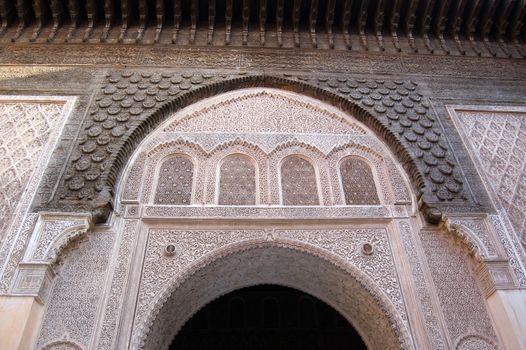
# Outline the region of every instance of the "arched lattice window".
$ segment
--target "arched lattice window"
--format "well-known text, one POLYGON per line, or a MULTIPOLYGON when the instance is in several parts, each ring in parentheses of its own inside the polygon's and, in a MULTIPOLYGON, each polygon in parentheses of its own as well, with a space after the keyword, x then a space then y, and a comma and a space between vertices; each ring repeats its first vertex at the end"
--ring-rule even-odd
POLYGON ((185 156, 177 155, 166 159, 162 164, 159 171, 158 182, 154 202, 155 204, 174 205, 190 205, 191 203, 192 186, 194 167, 192 161, 185 156))
POLYGON ((371 169, 368 163, 362 160, 352 157, 348 157, 341 162, 340 166, 340 170, 345 200, 347 205, 355 205, 378 204, 380 203, 375 183, 371 169))
POLYGON ((224 158, 221 164, 220 171, 219 194, 218 203, 221 205, 256 205, 256 169, 253 161, 249 156, 241 154, 233 154, 224 158))
POLYGON ((319 205, 319 198, 318 194, 315 169, 309 161, 297 155, 293 155, 285 158, 281 166, 281 182, 283 202, 284 205, 319 205))

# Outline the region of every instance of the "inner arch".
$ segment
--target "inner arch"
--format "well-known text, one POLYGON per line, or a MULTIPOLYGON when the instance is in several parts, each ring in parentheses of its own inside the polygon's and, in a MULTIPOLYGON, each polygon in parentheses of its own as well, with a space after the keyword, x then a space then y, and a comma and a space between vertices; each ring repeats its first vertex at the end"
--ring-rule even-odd
POLYGON ((185 325, 171 343, 170 350, 203 349, 230 349, 234 350, 255 349, 285 349, 289 350, 300 349, 366 349, 365 344, 351 324, 335 310, 318 299, 296 289, 275 285, 257 285, 236 290, 215 300, 196 313, 185 325))
POLYGON ((143 349, 167 349, 178 332, 191 317, 208 304, 219 297, 241 288, 264 284, 275 284, 296 289, 315 297, 334 308, 354 327, 369 349, 412 349, 407 330, 400 316, 382 291, 365 275, 344 260, 322 250, 299 242, 279 241, 264 241, 256 240, 230 245, 215 252, 202 259, 183 275, 170 282, 167 291, 148 313, 147 318, 137 324, 134 339, 135 347, 143 349))

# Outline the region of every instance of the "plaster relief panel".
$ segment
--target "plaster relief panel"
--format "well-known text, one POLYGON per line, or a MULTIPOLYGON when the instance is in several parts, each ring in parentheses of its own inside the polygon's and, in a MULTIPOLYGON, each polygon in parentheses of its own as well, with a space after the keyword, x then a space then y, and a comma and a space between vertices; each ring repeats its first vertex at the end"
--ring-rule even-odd
POLYGON ((460 110, 455 110, 458 123, 463 132, 465 142, 472 151, 475 157, 475 162, 487 185, 494 193, 506 211, 515 231, 524 244, 526 240, 526 118, 526 110, 508 112, 497 110, 460 110))
POLYGON ((345 202, 349 205, 372 204, 379 204, 379 200, 373 175, 370 166, 365 161, 355 158, 348 157, 343 160, 340 165, 340 171, 343 189, 345 196, 345 202))
POLYGON ((157 204, 180 205, 190 205, 191 201, 193 177, 194 167, 192 161, 187 157, 181 155, 177 155, 169 158, 164 161, 160 167, 157 182, 157 188, 154 202, 157 204))
MULTIPOLYGON (((32 97, 23 100, 19 97, 0 97, 0 217, 5 218, 0 221, 0 239, 4 236, 19 206, 23 206, 22 199, 24 191, 34 192, 31 186, 36 186, 31 181, 34 174, 38 182, 41 175, 42 160, 48 159, 65 119, 65 111, 66 99, 59 101, 51 97, 48 101, 32 97)), ((19 208, 23 210, 28 208, 19 208)))
MULTIPOLYGON (((178 230, 159 228, 150 228, 149 232, 135 317, 134 334, 150 327, 151 307, 155 305, 162 305, 168 287, 187 276, 190 271, 201 264, 208 264, 221 255, 223 250, 238 244, 246 244, 247 248, 253 243, 255 249, 259 245, 252 242, 275 242, 276 248, 288 242, 295 242, 322 250, 326 260, 334 260, 334 264, 340 265, 344 260, 372 279, 378 289, 390 301, 389 305, 407 326, 406 309, 393 260, 386 229, 358 229, 282 230, 278 229, 268 230, 178 230), (366 243, 370 244, 372 251, 364 254, 362 246, 366 243), (337 257, 342 258, 341 262, 336 262, 337 257)), ((199 305, 184 305, 180 313, 165 316, 169 318, 178 318, 168 322, 168 324, 177 324, 183 316, 199 305)), ((215 276, 207 282, 213 288, 213 284, 222 284, 222 280, 230 277, 226 276, 222 277, 215 276), (215 281, 218 277, 221 281, 215 281)), ((323 274, 322 270, 315 273, 323 274)), ((311 266, 314 271, 317 266, 311 266)))
POLYGON ((64 264, 58 270, 43 319, 36 349, 46 348, 46 344, 59 340, 67 336, 69 340, 73 340, 84 348, 89 348, 98 316, 97 311, 101 304, 106 275, 114 240, 114 234, 108 231, 89 235, 89 240, 80 244, 79 249, 73 251, 64 264))
POLYGON ((421 230, 420 237, 427 261, 445 320, 450 339, 452 344, 462 343, 462 339, 468 336, 475 336, 480 339, 469 341, 465 344, 457 348, 473 349, 472 344, 483 343, 494 344, 490 349, 497 349, 498 341, 486 308, 486 304, 478 283, 467 262, 465 252, 439 232, 421 230))
POLYGON ((265 133, 270 132, 285 133, 326 134, 365 134, 363 128, 356 124, 342 118, 337 114, 326 109, 313 105, 311 99, 299 99, 291 94, 267 90, 240 94, 231 94, 231 98, 224 100, 217 99, 209 106, 202 110, 187 114, 180 120, 169 124, 165 127, 164 131, 197 132, 205 132, 209 133, 228 132, 243 133, 258 132, 265 133))
POLYGON ((256 204, 256 169, 253 161, 248 156, 241 154, 233 154, 226 157, 222 160, 220 168, 219 192, 218 205, 252 205, 256 204))

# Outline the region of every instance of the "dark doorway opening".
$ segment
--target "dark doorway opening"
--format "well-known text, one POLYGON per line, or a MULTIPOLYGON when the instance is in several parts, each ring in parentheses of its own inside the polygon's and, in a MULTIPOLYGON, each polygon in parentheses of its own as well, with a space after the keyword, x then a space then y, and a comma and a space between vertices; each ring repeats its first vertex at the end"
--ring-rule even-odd
POLYGON ((332 349, 367 349, 356 330, 340 314, 328 305, 314 297, 294 289, 276 285, 259 285, 234 291, 215 300, 196 313, 179 332, 170 346, 170 350, 202 349, 213 350, 222 349, 227 350, 257 350, 332 349))

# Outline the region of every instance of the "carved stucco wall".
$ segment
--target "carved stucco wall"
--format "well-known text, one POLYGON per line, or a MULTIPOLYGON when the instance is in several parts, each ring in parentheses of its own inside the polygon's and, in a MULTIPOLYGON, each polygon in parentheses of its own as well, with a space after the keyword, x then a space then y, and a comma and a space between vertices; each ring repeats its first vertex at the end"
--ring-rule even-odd
MULTIPOLYGON (((127 218, 119 230, 119 246, 115 256, 109 257, 114 234, 95 235, 68 259, 61 269, 64 279, 57 278, 45 316, 39 346, 69 345, 113 349, 118 343, 116 331, 122 324, 122 311, 136 306, 125 303, 129 279, 143 273, 139 294, 133 339, 140 343, 145 330, 156 319, 148 315, 154 305, 157 311, 169 297, 181 298, 195 290, 196 286, 214 286, 218 271, 203 277, 200 283, 167 292, 167 284, 174 286, 171 272, 177 271, 181 276, 188 272, 186 268, 206 255, 235 242, 258 239, 262 242, 283 239, 324 249, 368 274, 379 288, 377 292, 388 301, 372 314, 354 302, 372 297, 360 281, 349 293, 360 297, 352 302, 330 289, 342 278, 332 276, 325 284, 326 289, 318 292, 329 302, 340 303, 342 313, 354 314, 363 311, 356 321, 365 333, 380 329, 386 322, 395 325, 385 308, 402 319, 394 333, 371 340, 379 348, 385 348, 384 340, 403 337, 401 330, 408 326, 407 311, 387 231, 381 228, 328 230, 214 230, 175 230, 169 227, 151 230, 146 244, 146 260, 143 271, 133 270, 134 245, 144 231, 133 218, 170 220, 178 216, 194 217, 198 216, 263 218, 306 217, 317 215, 327 218, 388 218, 409 216, 411 197, 402 175, 388 150, 359 123, 333 108, 317 109, 319 105, 287 100, 291 93, 260 92, 240 98, 223 101, 201 111, 187 110, 175 117, 156 131, 142 144, 126 172, 121 190, 123 206, 117 205, 118 214, 127 218), (236 208, 196 206, 186 207, 146 205, 153 202, 159 166, 166 157, 177 152, 187 153, 195 162, 192 201, 197 204, 214 203, 220 160, 230 153, 241 152, 249 154, 258 163, 260 202, 279 204, 277 168, 270 166, 289 154, 300 153, 312 157, 320 171, 320 185, 323 197, 322 208, 290 210, 286 208, 260 212, 236 208), (345 201, 338 179, 338 160, 348 156, 357 156, 368 160, 374 173, 381 205, 373 207, 339 208, 345 201), (257 108, 257 98, 265 99, 267 107, 277 104, 291 116, 290 120, 264 107, 258 110, 267 112, 268 118, 257 118, 258 122, 273 122, 260 125, 235 112, 236 103, 245 103, 247 108, 257 108), (359 252, 363 241, 373 242, 375 252, 370 258, 359 252), (176 258, 168 258, 161 252, 165 245, 176 241, 176 258), (315 121, 320 114, 338 124, 340 129, 329 129, 332 124, 315 121), (74 318, 80 311, 84 316, 73 321, 58 317, 65 309, 74 318), (314 122, 298 124, 296 116, 303 113, 314 122), (114 271, 104 284, 109 258, 114 271), (84 289, 69 296, 64 293, 84 284, 84 289), (217 129, 225 126, 225 121, 239 130, 217 129), (94 286, 107 285, 104 294, 94 286), (321 127, 326 134, 312 135, 313 131, 319 132, 321 127), (96 262, 95 274, 89 261, 96 262)), ((456 303, 465 303, 478 312, 477 325, 464 320, 447 301, 449 291, 439 295, 447 320, 455 324, 450 342, 461 348, 491 346, 497 343, 480 294, 476 289, 476 282, 455 251, 437 248, 426 238, 422 238, 435 284, 440 284, 453 270, 461 272, 461 276, 468 286, 454 299, 456 303), (451 257, 454 268, 437 262, 451 257)), ((431 343, 442 349, 447 336, 441 335, 430 299, 435 287, 423 284, 424 267, 409 242, 404 242, 410 261, 424 315, 431 343)), ((147 340, 147 346, 155 347, 155 337, 172 331, 162 328, 173 323, 174 314, 190 316, 196 307, 217 296, 218 289, 207 290, 190 304, 175 303, 172 312, 163 312, 147 340)), ((289 267, 291 255, 273 254, 282 248, 279 242, 262 257, 281 256, 280 263, 289 267)), ((311 275, 321 275, 329 268, 318 260, 312 267, 311 275)), ((284 284, 306 275, 295 276, 292 270, 280 277, 284 284)), ((401 224, 404 238, 411 239, 410 226, 401 224)), ((297 280, 297 288, 305 287, 307 280, 297 280)), ((261 271, 254 264, 252 272, 256 275, 261 271)), ((248 251, 245 257, 248 261, 255 261, 248 251)), ((250 280, 236 280, 239 286, 250 280)), ((410 340, 402 338, 401 343, 410 344, 410 340)), ((447 287, 454 291, 454 281, 447 287)), ((268 281, 273 278, 267 269, 268 281)), ((184 322, 184 316, 176 322, 184 322)))
POLYGON ((78 249, 72 251, 58 271, 45 312, 36 349, 40 349, 48 344, 64 339, 65 347, 71 341, 80 345, 85 349, 90 347, 97 321, 98 311, 102 305, 105 281, 107 270, 112 258, 111 253, 115 237, 112 232, 98 232, 89 235, 87 241, 80 243, 78 249))
POLYGON ((485 301, 477 281, 468 263, 466 254, 450 240, 443 236, 437 231, 422 230, 419 235, 424 249, 426 260, 430 270, 433 282, 433 288, 438 297, 447 328, 448 337, 455 349, 470 349, 474 348, 485 349, 496 349, 499 342, 497 338, 487 311, 485 301))
MULTIPOLYGON (((4 237, 9 226, 17 211, 18 205, 25 206, 21 202, 23 194, 30 184, 33 174, 44 169, 39 169, 42 157, 48 160, 50 149, 54 144, 65 119, 64 110, 65 100, 61 101, 36 101, 30 97, 24 99, 13 97, 0 96, 0 218, 0 239, 4 237)), ((27 202, 25 208, 20 208, 19 212, 27 209, 27 202)), ((36 173, 37 180, 41 174, 36 173)), ((29 192, 34 192, 34 189, 29 189, 29 192)), ((32 199, 30 194, 28 200, 32 199)))
POLYGON ((479 171, 485 178, 487 186, 491 188, 505 210, 517 234, 526 246, 526 110, 521 109, 505 111, 506 108, 495 108, 495 110, 463 110, 459 107, 460 111, 456 111, 457 122, 463 131, 464 139, 475 158, 479 171))
POLYGON ((415 188, 423 194, 421 203, 426 217, 433 222, 438 222, 442 211, 470 203, 469 193, 465 193, 462 176, 436 115, 423 88, 413 81, 403 80, 371 80, 341 75, 330 75, 315 77, 288 74, 284 77, 271 75, 248 75, 244 73, 186 72, 163 70, 156 72, 141 70, 108 71, 84 124, 76 146, 69 159, 67 169, 61 179, 58 191, 52 198, 40 198, 40 208, 61 208, 80 207, 94 212, 96 220, 104 220, 108 215, 114 187, 123 167, 133 151, 146 134, 174 112, 201 98, 209 97, 225 91, 254 86, 279 87, 317 97, 336 105, 345 111, 352 112, 356 118, 370 127, 396 151, 397 156, 406 166, 415 188))
MULTIPOLYGON (((246 89, 221 95, 190 107, 176 114, 147 138, 138 149, 124 176, 121 184, 123 193, 122 201, 128 203, 152 203, 152 194, 155 190, 158 165, 163 158, 175 154, 186 154, 194 163, 195 181, 193 197, 193 204, 215 204, 221 180, 219 166, 224 158, 235 153, 245 154, 254 160, 257 173, 256 199, 258 204, 280 205, 282 201, 283 181, 289 179, 291 174, 283 177, 282 165, 287 156, 300 155, 302 161, 309 162, 314 166, 309 187, 315 199, 307 204, 336 205, 345 204, 339 170, 339 161, 346 156, 356 156, 368 160, 376 175, 379 194, 383 204, 406 204, 411 202, 408 184, 387 148, 369 131, 351 116, 308 97, 274 89, 246 89), (240 105, 252 106, 245 114, 239 112, 240 105), (252 113, 259 112, 256 119, 252 113), (318 192, 322 200, 318 201, 318 192)), ((302 187, 306 187, 304 175, 299 179, 292 179, 302 187)))
POLYGON ((350 320, 373 349, 412 348, 406 333, 408 327, 406 310, 385 229, 319 230, 273 230, 271 235, 265 230, 187 230, 151 229, 148 242, 141 286, 135 320, 133 338, 136 345, 145 341, 145 349, 164 348, 184 322, 203 305, 220 295, 237 288, 262 283, 278 283, 309 292, 334 306, 350 320), (170 243, 176 244, 176 254, 172 257, 163 256, 163 248, 170 243), (361 254, 361 244, 369 241, 374 247, 374 255, 361 254), (145 340, 145 330, 151 327, 145 340), (387 297, 391 302, 379 301, 387 297))
POLYGON ((0 292, 5 293, 8 289, 16 267, 23 255, 25 247, 30 238, 34 226, 37 220, 37 215, 29 212, 30 205, 36 193, 40 182, 45 176, 45 171, 64 125, 75 103, 75 98, 51 96, 42 97, 32 96, 0 96, 0 239, 0 292))

